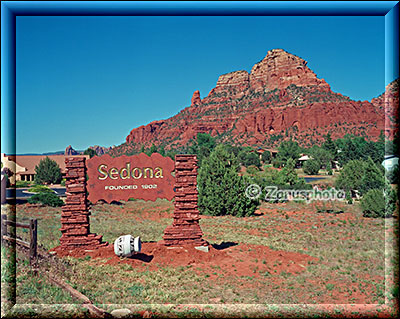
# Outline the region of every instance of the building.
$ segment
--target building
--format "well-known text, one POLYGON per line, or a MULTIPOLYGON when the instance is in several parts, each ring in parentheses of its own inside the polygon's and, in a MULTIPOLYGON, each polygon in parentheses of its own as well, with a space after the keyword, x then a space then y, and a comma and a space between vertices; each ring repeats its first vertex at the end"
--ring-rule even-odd
POLYGON ((397 156, 393 155, 385 155, 384 162, 383 160, 382 164, 388 172, 389 171, 393 170, 396 165, 398 165, 399 159, 397 156))
POLYGON ((301 155, 300 159, 299 157, 296 163, 296 168, 300 168, 303 167, 304 163, 309 160, 313 158, 305 154, 299 154, 301 155))
POLYGON ((17 174, 19 174, 23 173, 26 169, 17 164, 14 160, 11 159, 3 153, 1 153, 1 158, 2 168, 7 168, 11 170, 14 174, 14 175, 10 177, 10 175, 8 178, 10 182, 10 184, 15 184, 17 174))
POLYGON ((66 174, 65 161, 65 157, 85 157, 86 159, 90 159, 89 155, 75 155, 71 156, 59 155, 15 155, 7 156, 2 153, 1 156, 1 160, 4 166, 9 168, 15 175, 10 178, 10 183, 14 185, 16 181, 33 181, 35 174, 35 168, 39 163, 43 159, 47 157, 56 162, 60 168, 63 176, 66 174))

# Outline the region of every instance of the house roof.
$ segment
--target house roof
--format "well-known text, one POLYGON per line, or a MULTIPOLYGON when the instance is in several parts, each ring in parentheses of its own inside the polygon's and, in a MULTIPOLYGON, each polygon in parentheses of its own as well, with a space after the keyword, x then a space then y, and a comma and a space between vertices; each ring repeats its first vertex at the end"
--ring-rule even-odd
POLYGON ((16 162, 20 166, 26 168, 26 171, 22 174, 35 174, 35 165, 36 167, 43 158, 48 157, 56 162, 60 168, 62 173, 66 173, 65 160, 66 157, 84 157, 89 160, 90 156, 88 155, 75 155, 71 156, 59 155, 47 155, 49 156, 43 155, 11 155, 13 156, 8 156, 9 160, 16 162))
POLYGON ((302 161, 310 160, 312 158, 307 155, 304 155, 302 156, 297 160, 302 161))

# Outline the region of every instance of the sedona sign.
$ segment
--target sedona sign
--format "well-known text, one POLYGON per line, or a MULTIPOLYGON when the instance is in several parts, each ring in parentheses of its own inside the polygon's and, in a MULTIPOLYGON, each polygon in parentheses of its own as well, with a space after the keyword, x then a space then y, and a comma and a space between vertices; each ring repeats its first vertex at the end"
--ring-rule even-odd
POLYGON ((175 180, 171 173, 174 169, 174 161, 168 157, 164 157, 157 153, 153 153, 150 157, 143 153, 131 156, 122 156, 114 158, 106 154, 100 157, 95 156, 87 161, 88 187, 87 187, 89 194, 88 198, 93 204, 102 199, 109 203, 112 201, 125 200, 131 198, 149 200, 155 200, 158 198, 165 198, 171 201, 175 194, 173 189, 175 180))

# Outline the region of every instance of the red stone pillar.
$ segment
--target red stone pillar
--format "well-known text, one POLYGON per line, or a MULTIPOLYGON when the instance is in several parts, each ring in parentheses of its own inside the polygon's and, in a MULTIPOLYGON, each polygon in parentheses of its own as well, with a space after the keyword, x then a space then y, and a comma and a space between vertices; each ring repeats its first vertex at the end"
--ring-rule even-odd
POLYGON ((204 246, 209 244, 202 238, 203 234, 199 224, 200 218, 198 208, 197 173, 197 159, 195 155, 175 155, 175 206, 173 219, 173 224, 165 229, 162 244, 169 246, 177 246, 191 244, 198 246, 204 246))
POLYGON ((65 158, 66 168, 66 205, 62 207, 61 222, 62 226, 60 230, 62 233, 60 240, 61 249, 69 250, 82 249, 89 250, 108 245, 108 243, 102 243, 102 236, 90 233, 90 226, 89 217, 90 213, 87 205, 86 182, 86 172, 85 157, 65 158))

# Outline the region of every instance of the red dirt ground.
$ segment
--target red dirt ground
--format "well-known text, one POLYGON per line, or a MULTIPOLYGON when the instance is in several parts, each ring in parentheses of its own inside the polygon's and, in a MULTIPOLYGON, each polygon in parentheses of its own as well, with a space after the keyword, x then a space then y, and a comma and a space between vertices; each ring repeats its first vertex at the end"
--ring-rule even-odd
POLYGON ((203 273, 208 273, 211 279, 219 274, 238 276, 250 276, 259 277, 260 273, 270 272, 279 273, 284 272, 294 274, 304 271, 309 261, 318 261, 318 259, 307 255, 293 252, 276 251, 264 246, 252 245, 232 245, 228 243, 224 246, 209 246, 209 252, 199 251, 192 246, 176 247, 167 247, 154 242, 146 242, 142 244, 142 251, 129 258, 120 258, 115 255, 112 245, 93 251, 78 251, 70 252, 63 250, 59 247, 53 249, 59 257, 70 256, 80 258, 88 255, 94 258, 108 259, 107 264, 129 264, 136 268, 141 268, 156 269, 167 266, 174 267, 190 265, 194 267, 200 267, 203 273))

